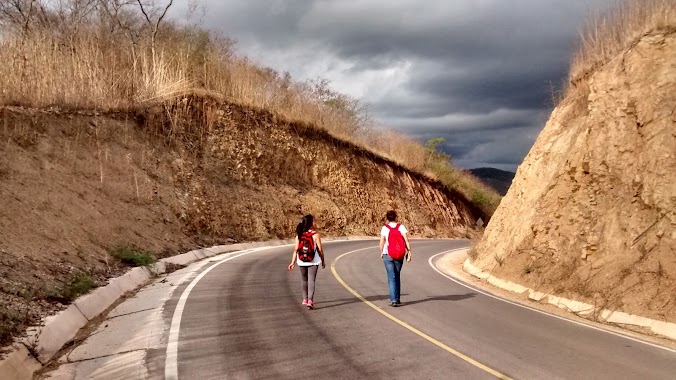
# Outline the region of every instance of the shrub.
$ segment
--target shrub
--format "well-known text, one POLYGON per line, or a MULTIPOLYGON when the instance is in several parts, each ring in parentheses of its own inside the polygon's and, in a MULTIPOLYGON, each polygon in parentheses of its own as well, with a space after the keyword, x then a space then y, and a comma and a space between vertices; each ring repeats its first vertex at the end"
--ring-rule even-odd
POLYGON ((480 209, 483 213, 489 217, 493 214, 500 202, 501 196, 478 179, 469 173, 463 171, 452 166, 451 161, 451 157, 438 150, 438 145, 444 142, 444 138, 434 138, 427 141, 425 146, 426 156, 426 164, 425 168, 445 186, 451 189, 454 189, 463 195, 472 203, 480 209))
POLYGON ((66 304, 70 303, 80 296, 85 294, 95 287, 95 281, 88 273, 79 271, 70 276, 65 284, 61 287, 54 288, 47 293, 46 298, 66 304))
POLYGON ((150 265, 156 261, 155 256, 149 252, 132 245, 126 244, 120 244, 115 247, 112 252, 112 256, 118 259, 124 263, 133 267, 150 265))
POLYGON ((469 250, 467 254, 468 256, 471 260, 473 262, 478 258, 479 254, 479 253, 475 246, 472 246, 469 250))

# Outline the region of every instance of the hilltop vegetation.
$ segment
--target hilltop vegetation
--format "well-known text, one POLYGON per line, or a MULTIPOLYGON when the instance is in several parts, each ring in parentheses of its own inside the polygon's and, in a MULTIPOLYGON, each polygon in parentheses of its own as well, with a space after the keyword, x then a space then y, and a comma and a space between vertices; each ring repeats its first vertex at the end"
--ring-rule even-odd
POLYGON ((514 178, 515 174, 514 172, 506 171, 488 167, 470 169, 467 171, 492 188, 501 195, 505 196, 514 178))
POLYGON ((474 202, 490 217, 501 197, 472 177, 453 167, 448 160, 442 162, 420 143, 402 134, 384 129, 373 122, 365 105, 357 99, 333 91, 326 80, 319 79, 303 82, 293 81, 289 74, 258 66, 245 57, 235 53, 235 41, 196 26, 180 24, 167 19, 166 14, 172 1, 88 0, 64 0, 57 2, 42 0, 5 0, 0 3, 0 17, 4 37, 0 45, 0 87, 0 104, 44 108, 106 110, 132 110, 167 101, 198 89, 210 91, 231 102, 265 110, 290 121, 302 122, 327 131, 334 136, 364 147, 415 171, 437 179, 474 202))
POLYGON ((639 42, 642 37, 650 33, 657 31, 668 33, 676 31, 676 0, 617 0, 615 6, 600 13, 590 15, 587 23, 581 32, 577 50, 573 55, 568 76, 559 97, 558 102, 566 98, 571 98, 579 90, 586 87, 584 81, 597 70, 621 53, 639 42))

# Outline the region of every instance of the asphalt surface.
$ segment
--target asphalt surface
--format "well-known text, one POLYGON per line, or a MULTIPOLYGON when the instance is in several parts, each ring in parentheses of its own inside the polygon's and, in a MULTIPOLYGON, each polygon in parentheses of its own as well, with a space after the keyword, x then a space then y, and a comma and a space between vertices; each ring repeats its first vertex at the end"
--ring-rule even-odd
MULTIPOLYGON (((386 272, 378 253, 377 241, 360 241, 324 243, 328 266, 317 275, 316 310, 308 310, 301 305, 300 273, 297 268, 290 273, 286 267, 291 257, 290 246, 250 253, 213 267, 192 288, 184 304, 178 337, 177 366, 179 379, 455 379, 492 379, 497 374, 516 379, 676 379, 676 353, 559 319, 489 297, 454 282, 436 272, 427 261, 432 255, 468 245, 466 241, 420 240, 412 242, 414 253, 413 261, 404 265, 402 276, 402 307, 388 307, 386 272), (358 251, 341 257, 335 264, 335 270, 344 283, 361 296, 362 300, 346 289, 331 272, 330 264, 343 253, 358 251)), ((165 307, 166 324, 171 324, 176 307, 190 280, 175 292, 165 307)), ((165 368, 156 367, 152 375, 161 377, 165 368)))

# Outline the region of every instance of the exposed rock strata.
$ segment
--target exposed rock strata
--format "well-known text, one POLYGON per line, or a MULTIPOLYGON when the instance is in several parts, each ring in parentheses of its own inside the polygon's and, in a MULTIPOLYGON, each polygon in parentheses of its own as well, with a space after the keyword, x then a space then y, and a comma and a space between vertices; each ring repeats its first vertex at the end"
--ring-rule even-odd
POLYGON ((532 149, 519 169, 512 186, 495 214, 477 250, 475 264, 499 277, 543 291, 581 300, 609 308, 671 321, 676 321, 676 174, 676 35, 653 34, 644 37, 630 49, 598 69, 580 82, 554 111, 532 149))

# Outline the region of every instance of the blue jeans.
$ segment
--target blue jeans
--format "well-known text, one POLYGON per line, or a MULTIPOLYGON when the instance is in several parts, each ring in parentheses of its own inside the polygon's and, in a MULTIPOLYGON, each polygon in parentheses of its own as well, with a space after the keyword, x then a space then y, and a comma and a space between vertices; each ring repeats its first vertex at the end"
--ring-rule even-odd
POLYGON ((390 302, 400 302, 400 292, 401 288, 400 273, 403 266, 404 260, 396 260, 392 259, 389 255, 384 255, 383 258, 385 268, 387 272, 389 291, 390 302))

